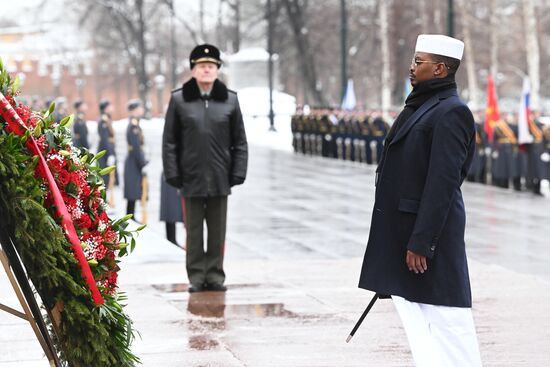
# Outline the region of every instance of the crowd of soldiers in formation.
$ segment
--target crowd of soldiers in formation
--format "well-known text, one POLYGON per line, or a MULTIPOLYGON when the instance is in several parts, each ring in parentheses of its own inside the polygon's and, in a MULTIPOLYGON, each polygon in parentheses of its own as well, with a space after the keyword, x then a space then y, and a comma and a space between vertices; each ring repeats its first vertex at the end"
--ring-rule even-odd
POLYGON ((383 119, 381 114, 375 113, 345 113, 341 111, 325 109, 313 110, 306 115, 300 111, 291 118, 291 126, 294 151, 308 155, 314 155, 370 164, 377 164, 380 160, 385 138, 390 128, 389 124, 383 119))
MULTIPOLYGON (((521 191, 525 190, 541 195, 541 180, 550 180, 550 124, 544 124, 540 122, 538 114, 534 114, 529 129, 533 139, 532 144, 518 145, 518 128, 516 116, 510 114, 495 124, 491 144, 484 129, 484 115, 477 113, 476 122, 476 149, 467 179, 472 182, 487 183, 504 188, 513 187, 514 190, 521 191)), ((385 140, 391 125, 377 112, 346 112, 334 109, 317 109, 304 113, 300 110, 291 118, 292 144, 295 152, 307 155, 326 157, 369 164, 379 164, 385 140)))

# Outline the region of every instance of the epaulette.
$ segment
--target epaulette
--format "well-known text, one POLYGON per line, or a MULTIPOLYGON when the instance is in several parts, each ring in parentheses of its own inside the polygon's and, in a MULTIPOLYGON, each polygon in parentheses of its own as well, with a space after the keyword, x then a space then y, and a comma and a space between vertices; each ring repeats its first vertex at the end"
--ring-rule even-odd
POLYGON ((227 89, 227 91, 233 93, 233 94, 237 94, 237 92, 233 90, 229 89, 227 89))
POLYGON ((180 87, 175 89, 174 89, 170 92, 173 93, 183 90, 182 89, 182 87, 180 87))

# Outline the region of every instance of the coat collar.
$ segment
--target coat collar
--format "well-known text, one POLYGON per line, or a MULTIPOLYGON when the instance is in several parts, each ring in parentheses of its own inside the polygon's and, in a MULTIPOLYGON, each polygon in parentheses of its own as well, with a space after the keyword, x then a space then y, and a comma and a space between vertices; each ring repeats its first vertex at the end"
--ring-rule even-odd
MULTIPOLYGON (((191 78, 190 80, 185 83, 182 88, 183 97, 186 102, 190 102, 202 98, 201 93, 195 78, 191 78)), ((210 96, 211 99, 221 102, 225 102, 228 97, 228 90, 224 83, 216 79, 213 86, 210 96)))
POLYGON ((423 115, 432 108, 438 104, 442 100, 454 95, 457 96, 457 92, 456 89, 449 89, 436 94, 426 101, 421 107, 417 109, 405 123, 398 131, 396 136, 392 140, 390 143, 390 146, 394 144, 405 136, 412 127, 420 118, 423 115))

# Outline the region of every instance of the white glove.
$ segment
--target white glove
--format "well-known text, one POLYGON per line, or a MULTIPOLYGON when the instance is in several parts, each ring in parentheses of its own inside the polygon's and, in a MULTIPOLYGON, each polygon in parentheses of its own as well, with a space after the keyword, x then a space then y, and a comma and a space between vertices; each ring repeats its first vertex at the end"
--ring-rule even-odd
POLYGON ((148 176, 148 165, 144 166, 141 170, 142 177, 143 176, 148 176))
POLYGON ((550 154, 547 152, 543 152, 545 153, 542 153, 540 157, 542 161, 546 163, 550 162, 550 154))
POLYGON ((107 159, 107 166, 112 166, 116 164, 115 160, 115 156, 113 155, 109 155, 107 159))

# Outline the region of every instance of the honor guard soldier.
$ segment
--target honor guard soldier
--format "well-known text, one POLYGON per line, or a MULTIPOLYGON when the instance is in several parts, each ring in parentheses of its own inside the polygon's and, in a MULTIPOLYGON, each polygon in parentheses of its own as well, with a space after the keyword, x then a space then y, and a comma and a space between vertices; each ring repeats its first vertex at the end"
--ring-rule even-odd
POLYGON ((361 130, 361 137, 363 141, 364 145, 363 151, 364 153, 364 161, 368 164, 373 164, 372 154, 371 143, 372 139, 371 132, 369 125, 369 118, 366 114, 362 117, 361 130))
POLYGON ((543 137, 543 151, 540 157, 542 164, 542 179, 550 180, 550 124, 546 124, 542 129, 543 137))
POLYGON ((389 126, 387 122, 383 118, 380 114, 373 119, 371 127, 371 132, 373 140, 376 144, 376 148, 375 152, 376 158, 376 164, 380 163, 381 158, 384 145, 384 141, 386 137, 389 130, 389 126))
POLYGON ((55 110, 53 114, 53 119, 54 117, 55 122, 59 123, 68 113, 67 103, 67 99, 64 97, 58 97, 55 101, 55 110))
POLYGON ((476 137, 475 135, 476 143, 476 147, 468 175, 468 181, 473 182, 478 182, 485 183, 486 165, 486 156, 485 152, 486 144, 486 140, 484 131, 483 124, 479 122, 476 122, 476 137))
POLYGON ((492 174, 493 182, 497 187, 508 188, 510 179, 515 175, 517 165, 514 164, 514 147, 517 147, 517 138, 512 129, 504 120, 500 119, 495 124, 493 132, 493 146, 491 160, 492 158, 492 174))
POLYGON ((339 129, 337 114, 337 110, 332 110, 328 116, 329 126, 327 136, 326 134, 325 139, 328 143, 328 157, 333 158, 338 158, 338 150, 336 140, 338 136, 338 127, 339 129))
POLYGON ((73 128, 73 142, 74 146, 81 148, 89 149, 88 132, 87 124, 85 115, 87 111, 88 107, 86 103, 81 100, 74 101, 75 116, 73 128))
MULTIPOLYGON (((116 165, 115 140, 115 135, 112 123, 112 119, 113 107, 108 100, 102 100, 99 104, 100 116, 98 123, 98 133, 99 137, 98 152, 105 150, 106 154, 98 160, 101 167, 106 167, 116 165)), ((104 177, 105 186, 110 193, 109 201, 109 205, 114 206, 114 200, 113 189, 115 185, 118 185, 118 175, 116 169, 104 177)))
POLYGON ((124 197, 127 201, 127 214, 135 214, 135 204, 137 200, 141 200, 142 208, 142 215, 141 222, 145 224, 147 211, 146 212, 147 190, 146 176, 144 169, 148 162, 147 161, 144 152, 144 139, 143 132, 140 126, 140 120, 143 116, 144 110, 140 100, 132 100, 128 102, 127 108, 130 116, 126 132, 126 136, 128 153, 125 160, 124 169, 124 197))
POLYGON ((294 114, 291 118, 291 123, 292 141, 292 145, 295 153, 297 153, 298 152, 299 142, 300 137, 298 133, 298 119, 301 118, 301 111, 297 109, 296 114, 294 114))
POLYGON ((532 143, 526 145, 526 153, 527 159, 526 176, 525 174, 527 188, 537 195, 541 195, 541 190, 540 192, 541 185, 543 166, 541 159, 541 156, 544 151, 542 124, 537 119, 538 112, 533 112, 528 122, 529 132, 533 138, 532 143))

